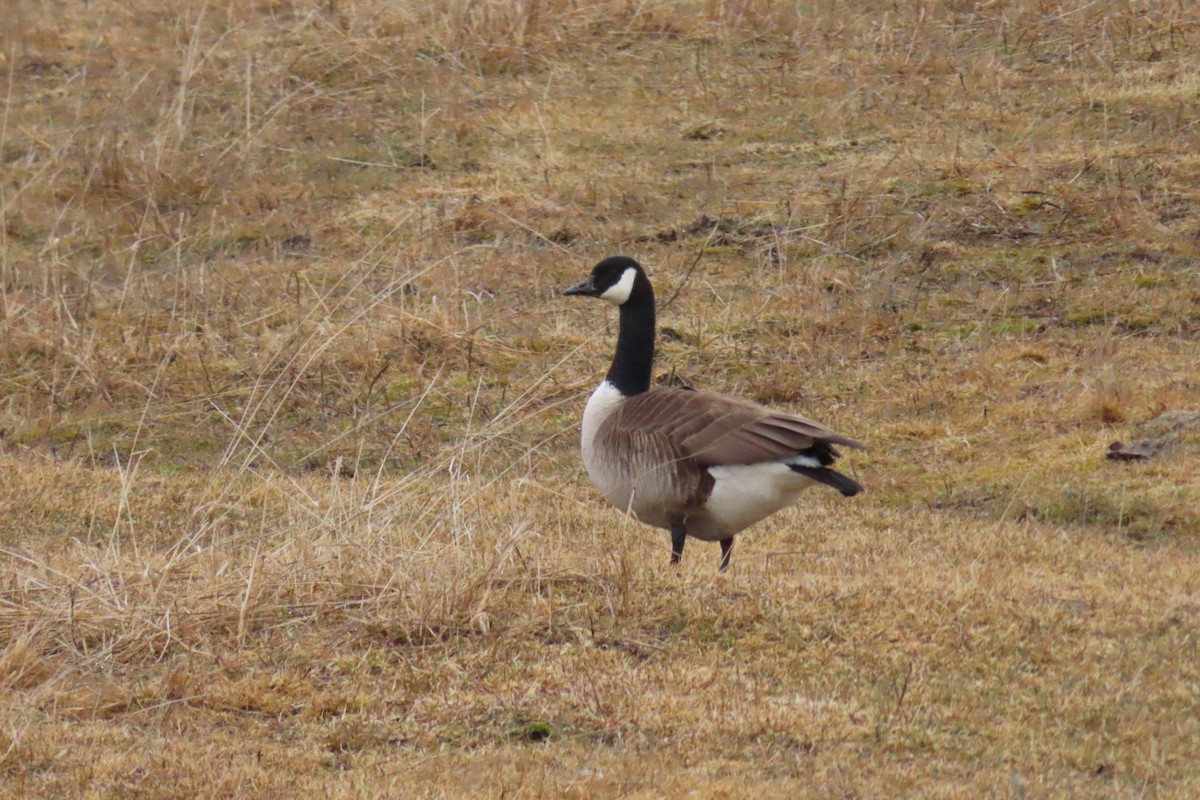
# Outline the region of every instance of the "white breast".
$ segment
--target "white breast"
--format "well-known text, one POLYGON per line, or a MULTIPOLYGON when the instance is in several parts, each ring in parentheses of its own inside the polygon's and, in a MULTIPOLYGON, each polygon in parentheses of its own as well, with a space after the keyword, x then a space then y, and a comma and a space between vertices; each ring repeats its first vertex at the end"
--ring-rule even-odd
POLYGON ((605 488, 599 479, 595 442, 598 430, 604 421, 617 409, 624 397, 616 387, 607 381, 603 381, 590 397, 584 411, 582 422, 581 447, 584 464, 594 484, 604 490, 605 488))

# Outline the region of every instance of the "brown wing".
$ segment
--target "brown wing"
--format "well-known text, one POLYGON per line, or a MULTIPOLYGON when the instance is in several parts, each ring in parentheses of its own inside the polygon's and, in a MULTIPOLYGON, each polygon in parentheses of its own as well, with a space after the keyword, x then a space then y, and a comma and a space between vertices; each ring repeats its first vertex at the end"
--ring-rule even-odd
POLYGON ((704 466, 747 464, 783 459, 805 451, 817 444, 837 444, 863 449, 862 445, 810 420, 770 409, 753 403, 710 393, 670 388, 657 388, 628 399, 623 403, 620 419, 613 422, 622 429, 655 431, 673 443, 683 455, 704 466))

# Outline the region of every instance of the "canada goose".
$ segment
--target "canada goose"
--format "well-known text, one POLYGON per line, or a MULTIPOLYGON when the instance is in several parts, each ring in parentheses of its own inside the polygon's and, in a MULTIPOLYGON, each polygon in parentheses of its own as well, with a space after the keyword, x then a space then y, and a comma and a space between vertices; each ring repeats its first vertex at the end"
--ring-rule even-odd
POLYGON ((563 294, 596 297, 620 307, 620 323, 616 349, 608 374, 589 399, 582 420, 582 456, 589 477, 611 503, 645 523, 671 531, 671 564, 679 563, 687 536, 721 543, 721 571, 728 567, 734 534, 797 501, 802 491, 817 482, 835 488, 847 497, 861 492, 860 483, 830 468, 839 455, 833 444, 862 449, 862 445, 810 420, 739 399, 680 388, 650 387, 655 337, 655 302, 651 283, 636 260, 618 255, 599 262, 588 277, 565 290, 563 294))

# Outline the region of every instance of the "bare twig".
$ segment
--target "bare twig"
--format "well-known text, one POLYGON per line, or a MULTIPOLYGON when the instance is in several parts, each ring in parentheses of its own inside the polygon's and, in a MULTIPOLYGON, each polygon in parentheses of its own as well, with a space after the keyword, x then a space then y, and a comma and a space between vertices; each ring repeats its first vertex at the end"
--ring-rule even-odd
POLYGON ((659 311, 664 310, 672 304, 697 267, 719 228, 719 221, 714 222, 709 234, 697 252, 694 259, 682 279, 676 287, 670 297, 659 306, 659 311))

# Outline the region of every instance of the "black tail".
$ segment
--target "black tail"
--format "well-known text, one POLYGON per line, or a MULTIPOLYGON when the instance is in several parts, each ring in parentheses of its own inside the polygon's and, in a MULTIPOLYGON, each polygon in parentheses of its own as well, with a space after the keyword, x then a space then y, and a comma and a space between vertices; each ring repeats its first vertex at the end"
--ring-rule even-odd
POLYGON ((850 497, 863 491, 863 487, 852 479, 832 469, 825 467, 811 467, 795 464, 789 464, 790 469, 812 480, 838 490, 843 496, 850 497))

